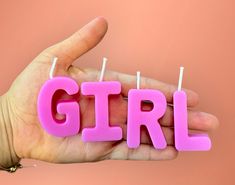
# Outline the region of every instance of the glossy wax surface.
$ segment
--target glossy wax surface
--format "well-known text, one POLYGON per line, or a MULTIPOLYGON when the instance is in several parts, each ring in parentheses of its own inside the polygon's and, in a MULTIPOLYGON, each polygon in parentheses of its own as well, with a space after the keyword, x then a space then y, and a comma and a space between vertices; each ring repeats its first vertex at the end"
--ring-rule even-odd
POLYGON ((120 127, 116 126, 109 126, 109 112, 108 101, 109 95, 111 95, 120 94, 121 90, 121 86, 120 82, 114 81, 108 81, 106 82, 86 82, 82 83, 81 88, 82 94, 85 95, 94 96, 95 100, 95 127, 93 128, 84 128, 82 132, 82 138, 84 142, 93 141, 111 141, 120 140, 122 137, 122 130, 120 127))
POLYGON ((56 120, 54 114, 52 110, 52 98, 56 91, 61 90, 65 90, 68 95, 72 95, 77 93, 79 89, 78 85, 77 84, 73 79, 66 77, 56 77, 46 81, 43 85, 39 93, 38 98, 37 105, 38 113, 38 117, 40 121, 42 127, 50 134, 54 136, 61 137, 63 137, 75 135, 78 133, 80 126, 80 121, 79 106, 77 102, 76 101, 62 102, 58 103, 57 106, 57 112, 60 114, 64 114, 65 116, 65 120, 62 124, 60 120, 56 120))
POLYGON ((137 148, 140 144, 140 129, 141 125, 146 127, 148 131, 154 146, 157 149, 161 149, 165 148, 167 144, 162 131, 161 128, 160 124, 158 123, 158 119, 160 119, 164 114, 166 110, 166 99, 162 92, 156 90, 146 89, 141 89, 139 90, 135 89, 131 89, 128 94, 128 110, 127 133, 127 143, 130 148, 137 148), (153 103, 153 107, 151 111, 142 111, 141 108, 141 102, 146 100, 150 101, 153 103))
POLYGON ((202 151, 209 150, 211 147, 211 141, 207 134, 189 134, 188 126, 188 122, 187 101, 187 96, 185 92, 183 91, 176 91, 174 94, 173 98, 174 106, 174 125, 175 143, 176 149, 179 151, 202 151))

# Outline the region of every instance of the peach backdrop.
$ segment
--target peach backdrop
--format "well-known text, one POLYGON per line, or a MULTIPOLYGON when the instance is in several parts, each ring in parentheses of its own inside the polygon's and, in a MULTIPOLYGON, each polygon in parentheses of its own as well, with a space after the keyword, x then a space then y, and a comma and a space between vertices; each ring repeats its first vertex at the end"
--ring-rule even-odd
POLYGON ((103 42, 90 52, 78 60, 76 64, 81 66, 100 67, 102 57, 106 55, 109 59, 108 68, 128 73, 135 74, 136 70, 140 69, 143 75, 151 77, 167 82, 176 84, 178 76, 178 66, 185 65, 184 87, 193 89, 198 92, 201 98, 199 108, 217 115, 221 122, 220 128, 211 134, 213 149, 209 152, 201 152, 181 153, 175 161, 159 162, 108 161, 90 164, 79 164, 57 165, 24 159, 23 164, 28 165, 37 164, 38 168, 27 168, 19 171, 15 174, 0 173, 0 184, 32 184, 36 185, 63 184, 126 184, 130 185, 145 184, 159 184, 164 185, 173 184, 208 185, 235 184, 235 146, 234 141, 235 119, 235 40, 235 0, 167 0, 163 1, 157 0, 134 1, 130 0, 121 1, 101 0, 40 0, 36 1, 24 0, 19 1, 11 0, 0 0, 0 40, 1 58, 0 77, 1 81, 0 92, 4 93, 15 78, 30 61, 42 50, 52 44, 57 42, 71 34, 96 16, 102 15, 109 20, 109 30, 103 42))

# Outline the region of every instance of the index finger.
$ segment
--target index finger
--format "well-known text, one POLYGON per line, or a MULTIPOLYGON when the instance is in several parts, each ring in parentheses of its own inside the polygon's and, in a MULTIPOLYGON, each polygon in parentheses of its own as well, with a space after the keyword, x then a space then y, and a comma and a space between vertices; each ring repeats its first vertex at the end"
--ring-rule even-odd
MULTIPOLYGON (((166 98, 168 103, 172 104, 173 102, 173 95, 176 90, 177 92, 177 87, 174 85, 169 84, 150 78, 145 77, 141 77, 141 89, 155 89, 160 91, 164 94, 166 98)), ((107 71, 105 74, 105 79, 110 80, 116 80, 121 82, 122 86, 122 94, 127 97, 128 95, 128 91, 131 89, 136 89, 136 76, 122 73, 110 71, 107 71)), ((182 89, 186 92, 187 96, 187 105, 190 107, 196 106, 198 104, 199 98, 198 94, 195 92, 191 90, 186 89, 182 89)))

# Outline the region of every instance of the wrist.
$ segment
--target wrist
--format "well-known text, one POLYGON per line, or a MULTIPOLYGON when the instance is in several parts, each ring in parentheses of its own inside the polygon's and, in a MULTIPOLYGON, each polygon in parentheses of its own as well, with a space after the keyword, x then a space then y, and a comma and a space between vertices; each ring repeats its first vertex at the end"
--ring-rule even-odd
POLYGON ((8 168, 16 165, 19 163, 20 159, 17 155, 14 148, 13 135, 13 130, 11 121, 9 113, 10 112, 7 97, 7 95, 3 95, 5 96, 0 97, 0 168, 8 169, 8 168))

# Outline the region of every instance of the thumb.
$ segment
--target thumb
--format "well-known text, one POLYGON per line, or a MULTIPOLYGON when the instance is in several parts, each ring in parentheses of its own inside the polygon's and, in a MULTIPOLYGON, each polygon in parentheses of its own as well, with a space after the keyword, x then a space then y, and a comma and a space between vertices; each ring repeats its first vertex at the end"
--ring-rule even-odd
POLYGON ((96 46, 102 39, 107 31, 108 27, 108 24, 106 20, 102 17, 98 17, 93 20, 86 25, 78 31, 66 39, 48 48, 42 52, 42 55, 47 56, 51 58, 55 56, 58 58, 58 62, 57 60, 58 65, 65 67, 65 69, 69 69, 68 68, 73 62, 75 60, 82 55, 88 51, 96 46))

